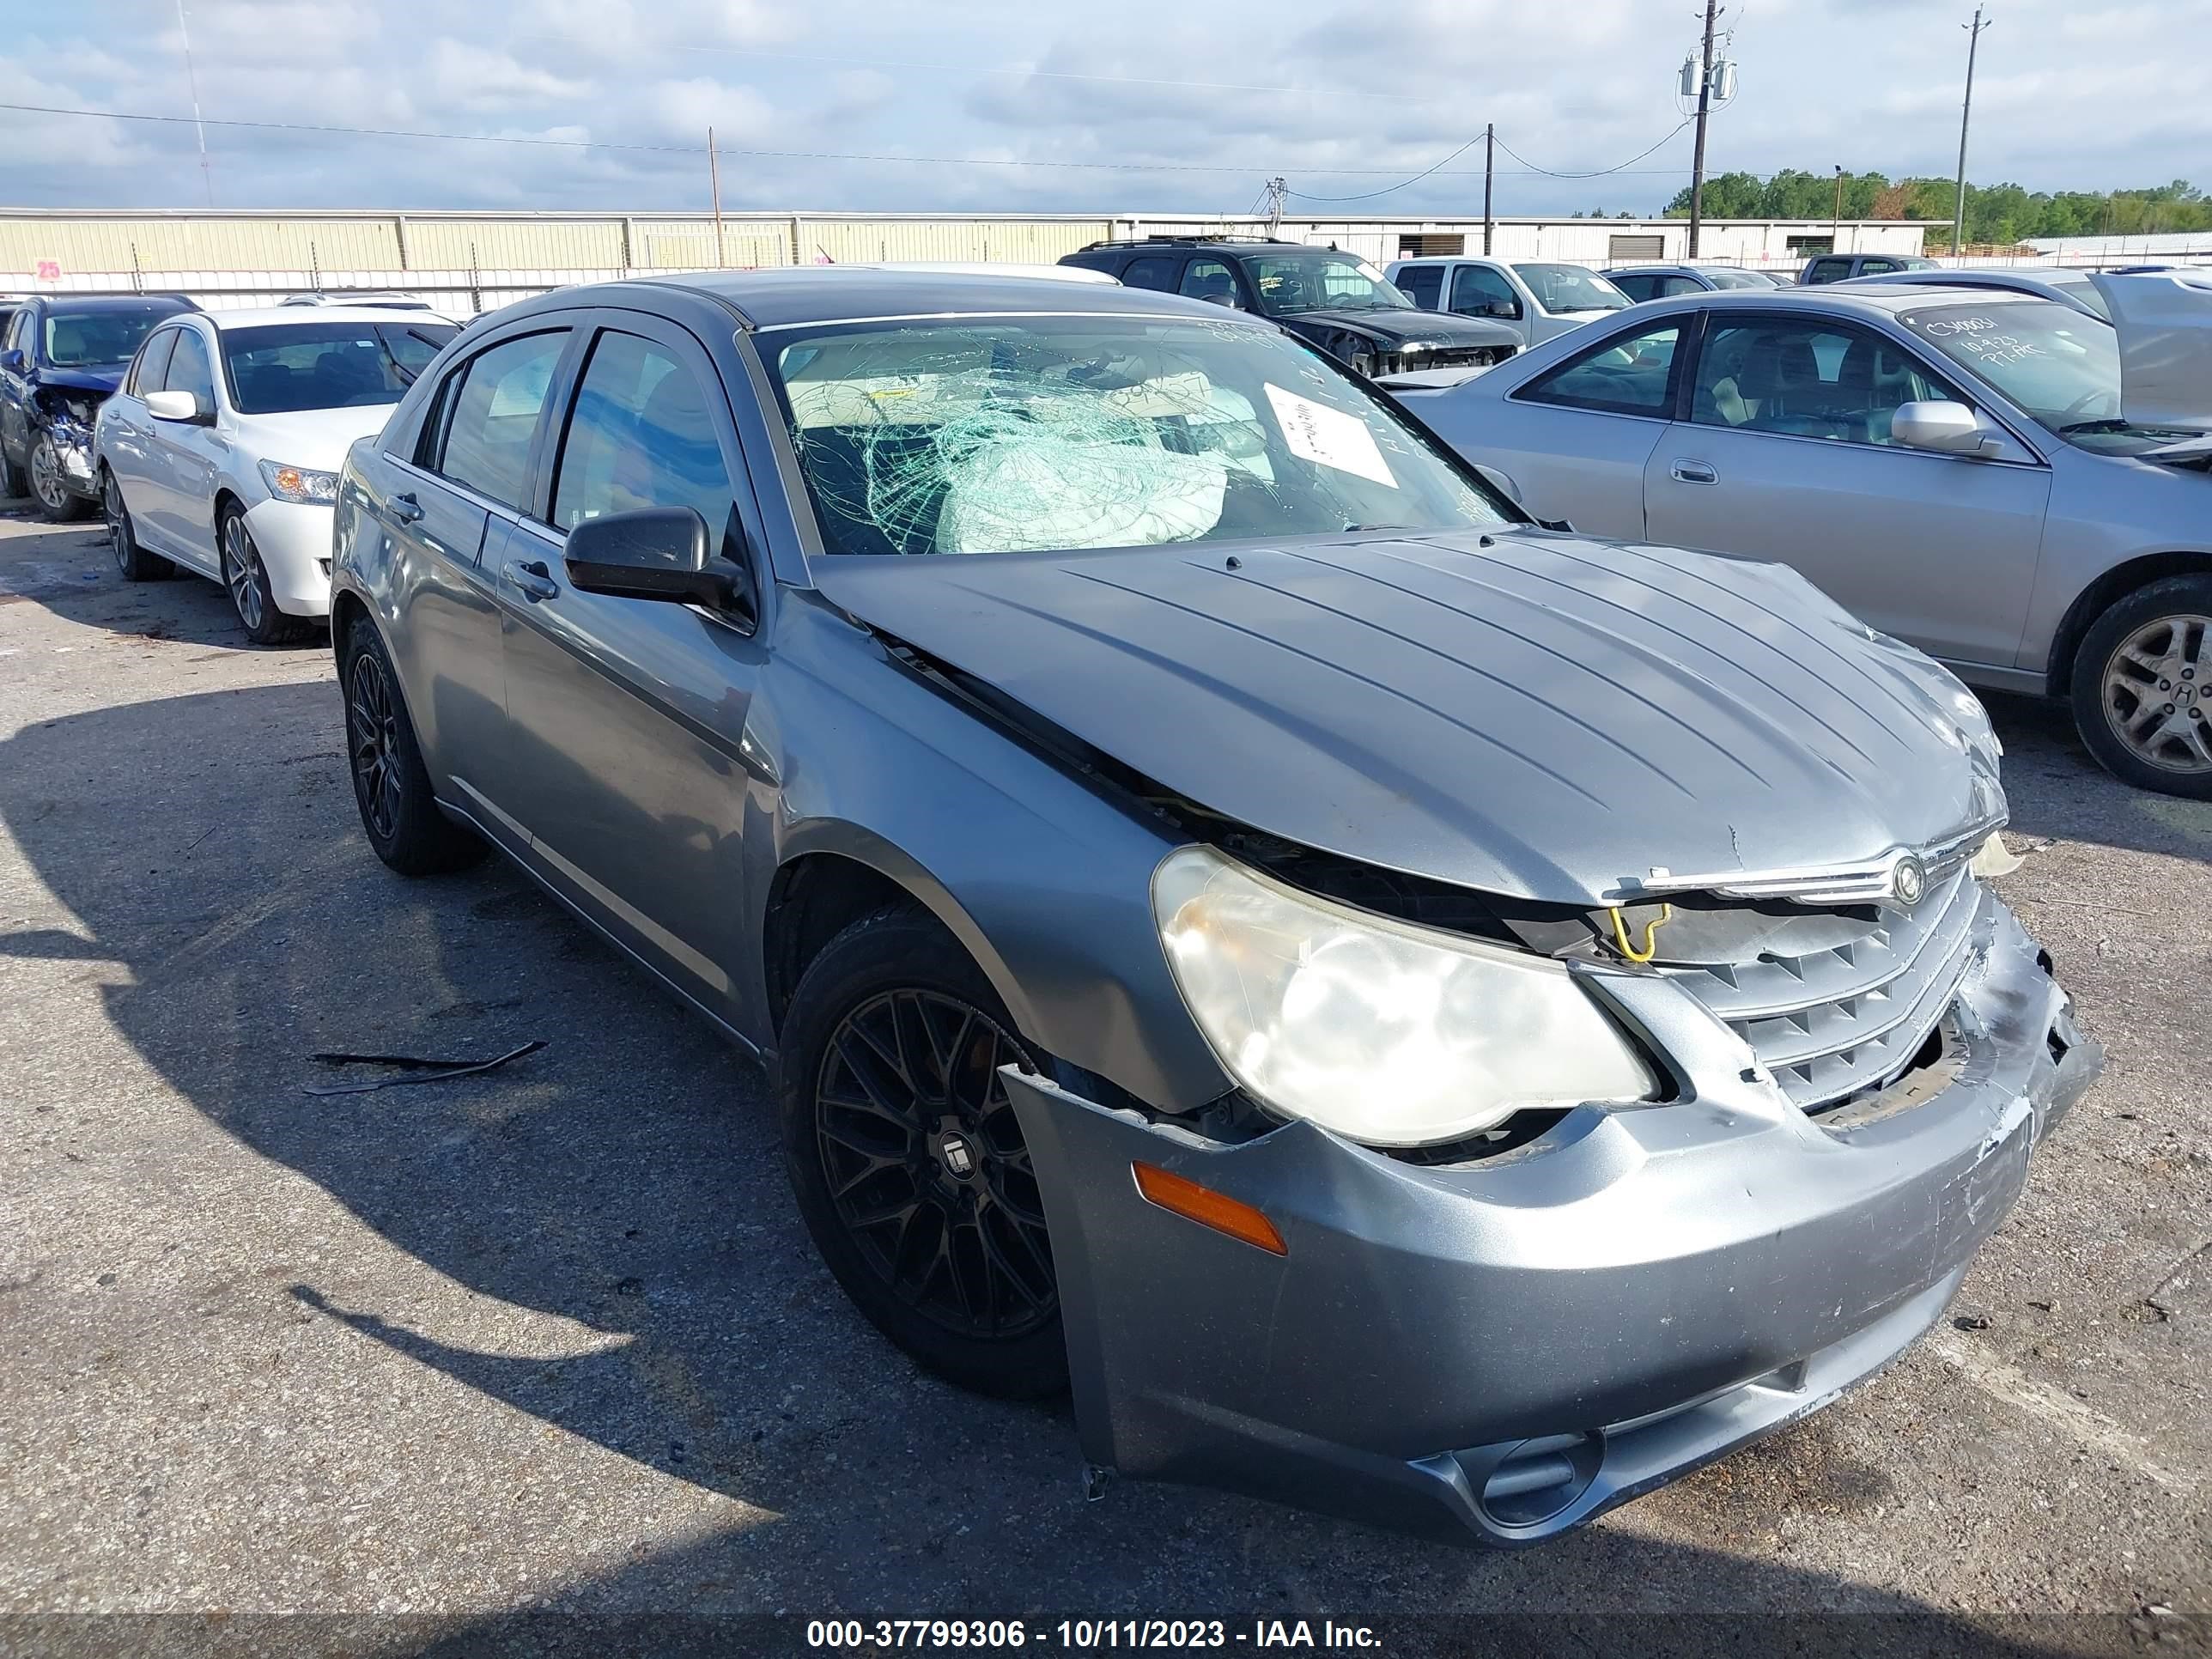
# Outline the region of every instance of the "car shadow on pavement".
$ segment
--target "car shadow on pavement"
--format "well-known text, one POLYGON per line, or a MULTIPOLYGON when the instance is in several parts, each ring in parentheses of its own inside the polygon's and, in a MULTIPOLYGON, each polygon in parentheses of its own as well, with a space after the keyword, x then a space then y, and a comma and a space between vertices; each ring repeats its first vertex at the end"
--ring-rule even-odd
MULTIPOLYGON (((416 1364, 566 1433, 744 1507, 712 1506, 683 1540, 557 1590, 539 1614, 451 1626, 435 1652, 538 1651, 545 1619, 892 1610, 963 1615, 1310 1617, 1356 1607, 1554 1618, 1560 1608, 1833 1608, 1914 1622, 1896 1650, 2027 1655, 2081 1650, 2026 1633, 1988 1638, 1942 1612, 1842 1578, 1603 1525, 1522 1556, 1480 1556, 1222 1494, 1124 1482, 1086 1504, 1066 1408, 975 1399, 918 1373, 852 1310, 812 1252, 788 1199, 769 1098, 757 1069, 514 872, 495 862, 455 878, 409 884, 385 871, 361 838, 342 758, 337 695, 321 683, 248 688, 118 707, 35 725, 0 743, 0 816, 37 874, 81 925, 0 935, 0 956, 111 961, 129 970, 100 988, 113 1025, 198 1115, 252 1152, 301 1175, 374 1232, 375 1248, 314 1260, 276 1234, 252 1279, 264 1314, 337 1320, 359 1339, 359 1365, 416 1364), (318 1098, 302 1088, 356 1075, 310 1060, 322 1050, 477 1058, 538 1038, 544 1050, 477 1078, 318 1098), (157 804, 183 796, 222 815, 196 842, 157 804)), ((491 1525, 526 1530, 549 1519, 540 1507, 514 1509, 528 1468, 487 1451, 470 1474, 491 1525)), ((680 1630, 613 1626, 595 1651, 683 1651, 680 1630)), ((592 1492, 532 1499, 573 1506, 562 1523, 589 1526, 592 1492)), ((393 1459, 427 1455, 381 1419, 393 1459)), ((728 1626, 707 1623, 698 1639, 723 1646, 728 1626)))
MULTIPOLYGON (((9 513, 0 516, 28 520, 34 528, 0 543, 0 602, 15 599, 37 603, 61 618, 126 638, 168 640, 248 651, 289 649, 257 647, 249 640, 225 590, 214 580, 178 568, 171 577, 148 583, 126 582, 118 571, 104 528, 98 518, 61 524, 41 523, 31 514, 9 513)), ((301 646, 327 650, 327 635, 313 632, 301 646)))

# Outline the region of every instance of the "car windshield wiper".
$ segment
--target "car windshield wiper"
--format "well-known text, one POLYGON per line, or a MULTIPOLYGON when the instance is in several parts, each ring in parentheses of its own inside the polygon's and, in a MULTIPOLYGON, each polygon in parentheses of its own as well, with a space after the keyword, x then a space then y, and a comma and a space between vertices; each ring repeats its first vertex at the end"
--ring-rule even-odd
POLYGON ((1414 532, 1419 527, 1409 525, 1374 523, 1360 524, 1348 523, 1342 526, 1341 533, 1368 532, 1414 532))
POLYGON ((2059 435, 2067 436, 2088 433, 2117 433, 2132 429, 2132 423, 2124 418, 2105 417, 2069 423, 2057 429, 2059 435))

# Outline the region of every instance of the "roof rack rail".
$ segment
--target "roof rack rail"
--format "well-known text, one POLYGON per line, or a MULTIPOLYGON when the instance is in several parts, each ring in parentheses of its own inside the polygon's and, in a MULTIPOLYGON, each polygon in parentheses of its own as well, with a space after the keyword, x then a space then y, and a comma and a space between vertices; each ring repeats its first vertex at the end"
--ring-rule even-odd
POLYGON ((1281 238, 1240 234, 1158 234, 1139 237, 1109 238, 1087 244, 1080 251, 1085 252, 1110 249, 1167 246, 1185 246, 1231 243, 1246 243, 1263 246, 1304 246, 1308 245, 1281 238))

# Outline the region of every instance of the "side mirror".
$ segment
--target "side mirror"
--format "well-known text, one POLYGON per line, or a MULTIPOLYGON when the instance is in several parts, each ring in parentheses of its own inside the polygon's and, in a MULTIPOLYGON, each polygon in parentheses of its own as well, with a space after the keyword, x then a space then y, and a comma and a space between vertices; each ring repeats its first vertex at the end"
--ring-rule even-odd
POLYGON ((583 521, 568 532, 564 561, 572 585, 578 590, 615 597, 696 604, 721 611, 751 614, 750 597, 740 573, 714 555, 706 522, 692 507, 659 507, 620 513, 583 521))
POLYGON ((1212 303, 1231 309, 1243 310, 1241 301, 1233 291, 1217 291, 1200 296, 1205 302, 1212 303))
POLYGON ((192 424, 212 424, 213 409, 204 409, 197 394, 181 391, 158 391, 145 394, 144 400, 149 415, 157 420, 192 424))
POLYGON ((1995 453, 2002 447, 1998 439, 1986 429, 1978 414, 1965 404, 1945 400, 1913 401, 1899 405, 1892 415, 1892 438, 1900 445, 1938 453, 1978 457, 1995 453))
POLYGON ((1503 319, 1518 319, 1522 314, 1522 307, 1516 301, 1507 299, 1489 301, 1482 308, 1482 314, 1503 319))
POLYGON ((25 353, 19 349, 11 348, 0 354, 0 368, 11 373, 22 373, 26 369, 27 362, 25 353))

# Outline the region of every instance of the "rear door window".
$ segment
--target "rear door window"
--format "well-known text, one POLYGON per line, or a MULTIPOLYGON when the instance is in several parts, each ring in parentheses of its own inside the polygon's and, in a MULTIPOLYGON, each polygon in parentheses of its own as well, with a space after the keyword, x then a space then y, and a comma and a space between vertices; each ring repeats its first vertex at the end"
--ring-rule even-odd
POLYGON ((1133 259, 1121 273, 1121 280, 1125 286, 1170 292, 1174 292, 1182 260, 1178 258, 1147 256, 1133 259))
POLYGON ((1438 309, 1443 281, 1444 267, 1434 265, 1401 267, 1393 283, 1419 307, 1433 311, 1438 309))
POLYGON ((449 479, 517 510, 527 510, 531 447, 555 372, 569 340, 567 330, 526 336, 497 344, 468 360, 448 378, 441 392, 443 416, 432 469, 449 479))
POLYGON ((1673 413, 1682 325, 1679 317, 1644 331, 1616 335, 1550 371, 1515 395, 1521 399, 1579 409, 1666 418, 1673 413))

